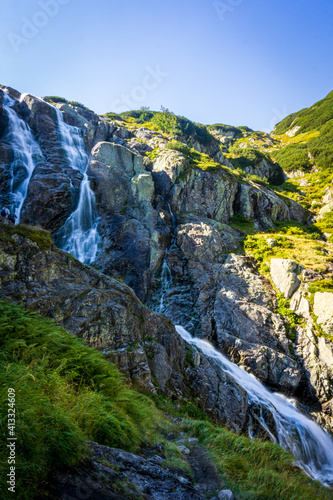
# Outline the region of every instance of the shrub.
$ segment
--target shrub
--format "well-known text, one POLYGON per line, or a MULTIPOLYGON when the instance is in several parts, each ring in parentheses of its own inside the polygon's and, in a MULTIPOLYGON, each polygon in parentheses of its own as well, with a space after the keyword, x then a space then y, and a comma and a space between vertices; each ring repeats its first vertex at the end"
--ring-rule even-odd
POLYGON ((287 146, 283 148, 275 155, 275 159, 283 170, 287 172, 290 172, 294 170, 300 170, 305 172, 309 172, 311 170, 312 166, 308 156, 308 145, 300 143, 302 144, 292 144, 287 146))
POLYGON ((178 151, 182 153, 187 156, 189 156, 190 152, 190 148, 185 144, 175 140, 171 140, 166 146, 167 149, 178 151))

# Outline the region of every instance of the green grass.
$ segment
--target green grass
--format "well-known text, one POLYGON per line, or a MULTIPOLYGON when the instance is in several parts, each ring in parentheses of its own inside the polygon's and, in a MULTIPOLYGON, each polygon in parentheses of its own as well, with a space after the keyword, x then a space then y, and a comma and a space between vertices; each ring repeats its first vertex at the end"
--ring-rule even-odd
POLYGON ((190 153, 190 148, 185 144, 179 141, 173 140, 171 140, 166 146, 167 149, 174 150, 182 153, 188 156, 190 153))
POLYGON ((234 214, 230 221, 230 226, 234 229, 238 230, 239 231, 245 235, 254 234, 257 232, 255 228, 254 223, 251 219, 246 218, 244 215, 240 214, 234 214))
POLYGON ((71 101, 64 99, 66 98, 55 96, 45 96, 44 99, 52 103, 53 104, 60 103, 64 103, 77 107, 79 107, 86 111, 93 111, 81 103, 76 101, 71 101))
POLYGON ((306 108, 287 117, 276 125, 274 132, 275 135, 279 135, 283 134, 292 127, 297 126, 301 127, 297 134, 313 130, 320 130, 327 122, 333 118, 333 90, 323 99, 319 101, 309 108, 306 108))
MULTIPOLYGON (((122 376, 115 366, 107 362, 98 350, 84 346, 83 341, 71 335, 50 321, 10 303, 0 301, 0 400, 1 438, 2 444, 0 454, 1 466, 5 471, 8 452, 5 445, 7 437, 7 390, 12 387, 16 391, 17 483, 18 498, 32 498, 50 469, 57 465, 65 467, 73 465, 85 455, 85 440, 90 439, 97 442, 134 451, 144 442, 151 439, 155 432, 154 421, 159 421, 159 415, 152 401, 146 397, 128 388, 122 376)), ((0 483, 0 491, 6 491, 3 474, 0 483)))
POLYGON ((309 173, 313 166, 319 167, 324 170, 332 172, 333 146, 333 90, 326 97, 309 108, 304 109, 287 117, 278 124, 274 130, 275 138, 280 141, 282 148, 277 152, 272 153, 274 158, 285 171, 289 172, 293 170, 301 170, 309 173), (296 126, 300 127, 295 136, 291 138, 285 135, 288 130, 296 126))
POLYGON ((328 212, 324 214, 323 218, 320 219, 315 222, 312 227, 324 233, 330 234, 331 236, 330 235, 328 239, 332 244, 333 242, 333 212, 328 212))
POLYGON ((262 273, 266 273, 272 258, 276 258, 293 259, 305 268, 311 268, 320 272, 327 272, 327 264, 331 262, 333 257, 333 253, 330 247, 323 241, 318 239, 321 233, 318 227, 313 225, 308 227, 293 221, 285 221, 283 222, 275 222, 276 229, 265 233, 248 234, 244 241, 244 249, 247 254, 255 258, 259 262, 262 273), (272 248, 268 245, 267 240, 269 237, 276 239, 277 245, 272 248))
POLYGON ((312 169, 312 164, 308 156, 308 152, 309 152, 307 144, 291 144, 281 149, 273 155, 275 161, 277 161, 280 166, 284 171, 289 172, 295 170, 299 170, 304 172, 308 172, 312 169))
POLYGON ((286 299, 282 293, 277 293, 277 305, 276 312, 283 316, 287 332, 287 336, 290 340, 295 341, 296 337, 296 326, 302 322, 301 318, 293 312, 290 308, 290 301, 286 299))
POLYGON ((318 482, 312 481, 302 470, 295 466, 293 457, 278 446, 270 442, 263 442, 257 439, 251 440, 244 436, 237 436, 224 429, 218 428, 209 422, 188 422, 187 430, 199 438, 200 442, 207 447, 220 475, 227 485, 235 494, 239 500, 328 500, 333 498, 333 491, 324 487, 318 482))
POLYGON ((27 226, 23 224, 19 224, 14 226, 8 225, 0 225, 0 239, 3 241, 13 241, 12 235, 17 235, 25 237, 36 243, 41 250, 47 250, 51 248, 53 244, 52 238, 49 232, 39 228, 31 226, 27 226))
POLYGON ((311 283, 309 287, 309 292, 315 294, 313 293, 320 292, 333 292, 333 279, 326 279, 317 281, 311 283))

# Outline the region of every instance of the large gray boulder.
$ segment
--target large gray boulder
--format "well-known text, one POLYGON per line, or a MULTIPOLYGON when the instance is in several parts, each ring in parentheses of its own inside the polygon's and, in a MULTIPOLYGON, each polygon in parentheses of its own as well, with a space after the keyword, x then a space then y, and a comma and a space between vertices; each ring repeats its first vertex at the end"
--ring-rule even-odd
POLYGON ((272 222, 276 221, 287 220, 289 217, 289 212, 288 207, 284 201, 270 189, 255 183, 251 182, 240 184, 235 201, 235 211, 251 219, 255 219, 257 223, 265 228, 270 227, 274 227, 272 222))
POLYGON ((317 317, 317 321, 326 333, 333 336, 333 292, 317 292, 314 296, 314 313, 317 317))
POLYGON ((301 283, 300 279, 298 277, 300 270, 300 266, 294 261, 290 259, 279 259, 275 258, 271 260, 270 269, 270 273, 273 281, 278 290, 283 293, 286 299, 290 299, 301 283))
POLYGON ((230 175, 222 169, 211 171, 206 171, 195 169, 191 170, 185 177, 175 184, 170 194, 170 204, 175 214, 193 214, 215 220, 221 223, 227 223, 234 214, 233 206, 238 187, 237 181, 230 175))
POLYGON ((115 167, 125 175, 132 177, 137 173, 145 170, 143 164, 143 158, 134 154, 128 149, 121 145, 109 142, 100 142, 92 149, 91 154, 94 159, 95 160, 111 167, 115 167))

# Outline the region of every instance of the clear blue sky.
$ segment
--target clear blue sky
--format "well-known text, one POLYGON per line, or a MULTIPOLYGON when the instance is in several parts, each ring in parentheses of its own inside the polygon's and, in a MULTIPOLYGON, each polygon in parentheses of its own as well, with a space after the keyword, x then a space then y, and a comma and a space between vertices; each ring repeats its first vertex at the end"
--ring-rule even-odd
POLYGON ((247 125, 254 129, 267 130, 286 115, 309 105, 327 95, 333 88, 332 50, 333 46, 333 1, 328 0, 170 0, 163 2, 156 0, 17 0, 3 2, 0 20, 1 83, 39 96, 56 95, 79 101, 99 113, 110 111, 123 111, 145 105, 157 110, 162 105, 181 115, 205 124, 220 122, 235 125, 247 125))

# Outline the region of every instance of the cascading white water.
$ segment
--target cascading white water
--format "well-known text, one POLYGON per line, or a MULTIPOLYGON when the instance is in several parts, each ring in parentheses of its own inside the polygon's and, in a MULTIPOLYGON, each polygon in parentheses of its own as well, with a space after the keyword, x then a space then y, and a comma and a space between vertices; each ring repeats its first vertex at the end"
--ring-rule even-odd
POLYGON ((8 126, 8 131, 5 140, 12 149, 14 157, 11 167, 11 178, 9 192, 9 210, 16 216, 16 223, 19 222, 23 205, 27 195, 30 180, 36 164, 43 159, 42 152, 31 131, 27 123, 19 117, 12 107, 17 101, 5 92, 3 93, 3 106, 7 113, 9 119, 8 126))
POLYGON ((172 284, 172 274, 167 262, 167 256, 170 250, 172 250, 176 245, 176 219, 172 211, 171 207, 169 203, 167 203, 170 214, 173 231, 172 240, 171 246, 165 250, 164 258, 163 260, 161 274, 161 285, 160 289, 161 293, 159 304, 157 311, 159 314, 163 314, 165 311, 165 305, 164 301, 167 294, 172 284))
MULTIPOLYGON (((333 440, 329 434, 295 408, 293 401, 278 393, 272 393, 267 389, 253 376, 233 363, 218 351, 207 341, 192 337, 182 326, 176 326, 177 331, 183 339, 197 347, 208 357, 218 362, 222 369, 232 377, 247 392, 250 404, 254 404, 262 410, 257 418, 262 426, 268 433, 273 441, 277 442, 280 446, 294 456, 299 466, 303 468, 309 476, 327 486, 333 486, 333 440), (275 424, 275 431, 270 430, 271 426, 264 414, 270 414, 275 424)), ((254 437, 249 428, 250 437, 254 437)))
POLYGON ((97 228, 99 221, 96 205, 95 196, 90 187, 89 179, 86 172, 88 165, 88 157, 85 151, 84 142, 79 129, 64 122, 63 115, 59 109, 55 108, 57 114, 60 139, 67 156, 71 168, 78 170, 83 174, 83 179, 81 183, 78 206, 74 212, 69 216, 64 225, 57 233, 56 238, 59 247, 66 251, 85 264, 90 264, 95 261, 98 255, 102 240, 98 232, 97 228))

